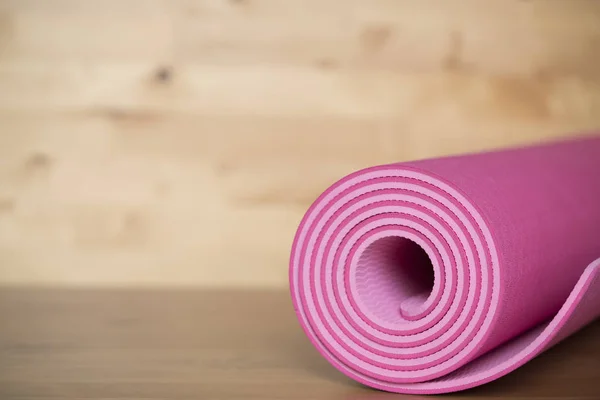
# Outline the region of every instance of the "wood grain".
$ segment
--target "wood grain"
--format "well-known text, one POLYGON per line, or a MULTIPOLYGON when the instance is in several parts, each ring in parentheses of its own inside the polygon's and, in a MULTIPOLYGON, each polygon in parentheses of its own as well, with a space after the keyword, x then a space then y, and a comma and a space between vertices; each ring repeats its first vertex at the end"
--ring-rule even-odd
MULTIPOLYGON (((299 327, 287 293, 274 291, 74 290, 1 289, 0 297, 0 398, 13 400, 41 399, 196 399, 211 400, 242 399, 397 399, 406 397, 380 392, 364 387, 345 377, 326 362, 311 345, 299 327)), ((594 323, 507 376, 484 386, 448 396, 453 399, 513 398, 518 399, 598 399, 600 393, 600 323, 594 323)))
POLYGON ((287 285, 287 261, 293 233, 304 211, 322 190, 344 175, 370 165, 525 144, 600 128, 600 3, 593 0, 474 1, 340 0, 309 0, 289 2, 274 0, 0 0, 0 282, 8 284, 81 285, 166 285, 280 287, 287 285))

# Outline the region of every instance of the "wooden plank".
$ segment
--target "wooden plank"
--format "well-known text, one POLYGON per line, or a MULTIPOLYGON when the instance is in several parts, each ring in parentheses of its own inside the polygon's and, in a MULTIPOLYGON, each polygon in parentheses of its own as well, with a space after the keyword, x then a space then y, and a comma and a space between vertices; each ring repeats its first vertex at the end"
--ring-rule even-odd
POLYGON ((180 0, 106 0, 99 2, 92 0, 3 0, 0 4, 0 11, 12 13, 41 13, 45 15, 55 15, 74 14, 91 16, 94 15, 104 16, 109 15, 118 15, 134 17, 152 13, 161 14, 167 10, 171 9, 170 4, 175 4, 180 0))
POLYGON ((2 34, 0 41, 0 62, 7 60, 17 60, 35 62, 76 62, 90 63, 111 60, 127 61, 148 60, 155 62, 170 60, 173 43, 172 24, 168 14, 153 13, 143 14, 134 17, 111 14, 99 14, 81 15, 77 13, 46 13, 40 12, 18 13, 4 13, 0 12, 0 27, 2 34))
POLYGON ((523 144, 594 129, 600 126, 600 3, 591 0, 473 1, 448 2, 312 0, 288 3, 277 0, 104 0, 3 0, 0 7, 0 282, 107 285, 111 284, 285 286, 290 241, 304 210, 324 188, 344 175, 370 165, 523 144))
POLYGON ((34 118, 12 115, 2 116, 9 134, 0 135, 0 178, 3 183, 1 200, 0 233, 2 265, 1 275, 4 282, 124 284, 281 285, 287 279, 285 266, 293 232, 304 210, 328 184, 356 168, 367 166, 386 154, 383 143, 379 147, 371 131, 350 128, 348 122, 274 121, 247 118, 234 121, 227 118, 210 120, 189 117, 142 120, 120 115, 72 115, 60 116, 39 114, 34 118), (348 140, 339 145, 320 141, 319 137, 327 128, 346 136, 348 140), (356 158, 367 136, 372 140, 373 148, 356 158), (301 136, 298 127, 303 123, 308 134, 301 136), (264 235, 255 235, 259 226, 264 235), (252 136, 247 127, 256 130, 252 136))
POLYGON ((180 10, 182 14, 176 25, 175 55, 180 60, 213 63, 261 63, 314 65, 324 68, 379 68, 412 71, 467 70, 472 73, 529 74, 538 72, 573 73, 597 76, 600 67, 600 4, 589 0, 561 1, 488 1, 484 4, 476 1, 439 2, 385 1, 316 1, 291 4, 274 1, 220 2, 186 1, 180 10))
POLYGON ((253 117, 207 117, 187 115, 117 113, 109 112, 62 114, 48 113, 2 114, 4 133, 0 135, 0 250, 0 275, 5 283, 120 285, 214 285, 220 286, 285 285, 287 278, 286 264, 294 231, 304 211, 322 190, 345 174, 370 165, 448 153, 452 149, 464 151, 537 140, 564 133, 548 125, 515 124, 509 134, 502 130, 506 125, 480 131, 473 124, 469 129, 453 131, 442 137, 425 124, 419 130, 396 120, 365 120, 253 117))
POLYGON ((301 67, 256 66, 251 67, 184 65, 169 70, 146 63, 92 64, 67 63, 53 64, 3 63, 0 67, 0 110, 15 111, 21 110, 80 111, 95 107, 119 109, 179 112, 212 115, 342 116, 352 118, 419 118, 425 115, 434 119, 436 114, 452 112, 461 120, 479 120, 483 118, 534 120, 572 118, 585 120, 594 119, 600 107, 600 79, 586 79, 575 76, 484 76, 461 74, 411 73, 349 70, 330 72, 301 67))
MULTIPOLYGON (((0 333, 0 397, 12 399, 114 399, 239 399, 292 400, 344 398, 355 399, 397 399, 403 396, 373 390, 357 384, 330 366, 305 337, 297 321, 287 292, 244 291, 152 290, 93 290, 4 290, 0 291, 0 320, 5 323, 0 333)), ((600 322, 596 322, 504 377, 472 390, 452 394, 452 399, 482 400, 507 398, 524 400, 597 399, 600 395, 598 360, 600 356, 600 322)))

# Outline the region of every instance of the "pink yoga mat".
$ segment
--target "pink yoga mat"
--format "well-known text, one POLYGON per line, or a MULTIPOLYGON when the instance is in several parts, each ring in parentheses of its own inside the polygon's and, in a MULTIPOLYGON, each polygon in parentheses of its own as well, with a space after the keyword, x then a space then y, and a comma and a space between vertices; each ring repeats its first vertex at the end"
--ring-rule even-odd
POLYGON ((328 188, 308 210, 297 231, 290 259, 290 284, 294 307, 303 328, 312 343, 332 365, 351 378, 371 387, 394 392, 428 394, 458 391, 480 385, 507 374, 600 316, 600 135, 524 148, 379 166, 353 173, 328 188))

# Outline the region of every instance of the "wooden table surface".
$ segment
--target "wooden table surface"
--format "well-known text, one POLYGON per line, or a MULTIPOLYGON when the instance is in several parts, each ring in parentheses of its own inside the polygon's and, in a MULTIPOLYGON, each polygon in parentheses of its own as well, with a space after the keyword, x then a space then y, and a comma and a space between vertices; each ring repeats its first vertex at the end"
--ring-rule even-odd
MULTIPOLYGON (((0 297, 0 399, 265 399, 352 399, 419 398, 375 391, 355 383, 331 367, 311 346, 298 325, 287 292, 262 292, 179 290, 95 290, 1 289, 0 297)), ((475 399, 486 398, 520 398, 551 399, 561 398, 600 399, 600 321, 593 324, 508 376, 484 386, 446 397, 475 399)))

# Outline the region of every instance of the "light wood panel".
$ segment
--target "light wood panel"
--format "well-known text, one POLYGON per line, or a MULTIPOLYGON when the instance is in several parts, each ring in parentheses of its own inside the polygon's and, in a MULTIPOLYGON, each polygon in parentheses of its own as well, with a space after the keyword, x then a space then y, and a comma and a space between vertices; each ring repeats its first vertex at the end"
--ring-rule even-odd
POLYGON ((485 1, 365 1, 313 0, 286 2, 275 0, 200 1, 186 0, 0 0, 0 284, 284 286, 287 280, 287 261, 294 230, 310 202, 333 181, 354 170, 370 165, 528 143, 590 130, 600 127, 600 4, 592 0, 485 1))

